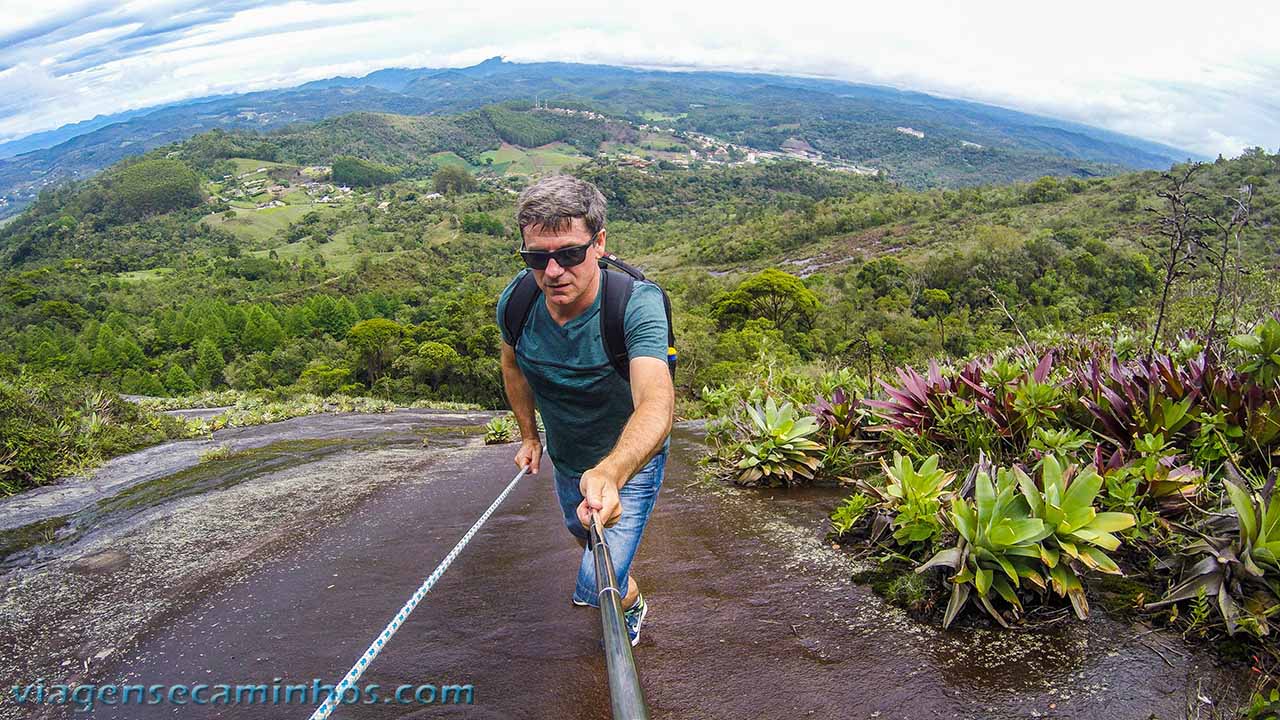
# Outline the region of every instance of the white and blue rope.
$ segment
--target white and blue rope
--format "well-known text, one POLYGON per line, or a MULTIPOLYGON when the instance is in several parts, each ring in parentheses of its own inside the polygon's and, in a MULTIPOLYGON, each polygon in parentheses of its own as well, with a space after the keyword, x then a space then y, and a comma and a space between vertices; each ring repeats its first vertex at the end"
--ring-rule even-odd
POLYGON ((486 521, 527 472, 527 467, 522 469, 454 547, 405 604, 325 700, 310 716, 310 720, 326 720, 341 700, 346 690, 352 687, 409 615, 486 521))

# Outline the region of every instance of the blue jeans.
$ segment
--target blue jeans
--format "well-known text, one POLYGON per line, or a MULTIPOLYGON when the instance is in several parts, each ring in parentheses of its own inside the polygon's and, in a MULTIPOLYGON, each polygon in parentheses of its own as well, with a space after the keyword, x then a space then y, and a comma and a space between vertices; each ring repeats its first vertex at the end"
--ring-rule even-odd
MULTIPOLYGON (((658 496, 664 475, 667 452, 665 447, 619 490, 622 514, 618 522, 603 531, 615 570, 617 586, 625 596, 630 565, 639 547, 642 535, 658 496)), ((557 469, 555 475, 556 491, 566 526, 574 536, 585 541, 589 539, 589 531, 579 522, 577 508, 584 498, 579 489, 580 474, 557 469)), ((584 550, 579 568, 573 600, 598 607, 597 591, 593 557, 589 550, 584 550)))

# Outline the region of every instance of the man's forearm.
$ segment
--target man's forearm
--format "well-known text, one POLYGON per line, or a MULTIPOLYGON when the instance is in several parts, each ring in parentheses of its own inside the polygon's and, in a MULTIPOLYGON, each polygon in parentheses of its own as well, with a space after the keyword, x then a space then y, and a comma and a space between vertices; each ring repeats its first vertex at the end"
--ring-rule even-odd
POLYGON ((614 448, 596 467, 615 479, 619 488, 631 479, 652 457, 661 446, 670 431, 673 417, 673 403, 659 397, 636 408, 626 425, 614 448))

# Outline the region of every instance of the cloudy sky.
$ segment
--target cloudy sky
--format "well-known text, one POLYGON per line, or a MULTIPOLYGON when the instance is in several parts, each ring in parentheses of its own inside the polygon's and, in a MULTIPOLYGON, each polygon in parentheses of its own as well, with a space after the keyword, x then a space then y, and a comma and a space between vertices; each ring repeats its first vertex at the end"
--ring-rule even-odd
POLYGON ((94 0, 0 0, 0 142, 104 114, 199 96, 287 86, 335 75, 360 75, 384 67, 457 67, 498 55, 515 62, 552 60, 652 67, 730 69, 828 77, 962 97, 1093 124, 1210 155, 1234 155, 1247 146, 1280 147, 1280 2, 1255 0, 1220 5, 1169 0, 1084 0, 1068 4, 933 1, 815 4, 798 0, 760 4, 655 0, 630 5, 586 3, 533 7, 528 3, 490 0, 468 8, 412 0, 362 1, 139 0, 125 3, 94 0))

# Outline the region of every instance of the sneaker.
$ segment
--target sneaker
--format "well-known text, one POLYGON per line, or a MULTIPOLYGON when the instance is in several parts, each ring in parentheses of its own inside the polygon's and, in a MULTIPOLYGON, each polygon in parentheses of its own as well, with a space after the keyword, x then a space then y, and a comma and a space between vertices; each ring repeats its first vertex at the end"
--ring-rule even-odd
POLYGON ((590 605, 589 603, 576 600, 576 597, 571 598, 571 602, 574 606, 585 607, 589 607, 590 605))
POLYGON ((632 647, 639 643, 641 626, 647 613, 647 605, 642 594, 638 594, 635 604, 624 612, 624 619, 632 647))

